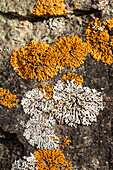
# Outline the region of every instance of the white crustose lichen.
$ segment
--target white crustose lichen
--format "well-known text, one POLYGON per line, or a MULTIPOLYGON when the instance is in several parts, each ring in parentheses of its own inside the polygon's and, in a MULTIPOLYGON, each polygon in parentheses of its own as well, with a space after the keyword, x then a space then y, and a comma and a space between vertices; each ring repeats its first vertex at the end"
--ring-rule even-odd
POLYGON ((74 81, 74 79, 69 82, 68 79, 66 83, 59 80, 53 89, 53 99, 51 100, 55 100, 57 103, 58 104, 54 104, 54 109, 51 110, 54 111, 54 117, 60 122, 62 116, 64 120, 64 121, 67 125, 76 127, 78 125, 76 124, 91 125, 91 122, 96 122, 100 110, 103 110, 103 97, 101 93, 102 92, 97 92, 97 90, 93 89, 88 88, 90 87, 84 87, 75 83, 73 83, 74 81))
POLYGON ((23 135, 32 146, 36 146, 38 150, 39 149, 41 148, 45 149, 49 149, 50 150, 54 148, 57 149, 59 146, 59 139, 58 137, 53 134, 55 134, 54 129, 55 120, 51 119, 52 118, 50 115, 49 119, 45 118, 41 113, 38 113, 38 114, 34 116, 27 122, 26 127, 24 127, 25 131, 24 131, 23 135), (54 137, 55 141, 52 139, 50 139, 50 137, 54 137))
POLYGON ((66 123, 67 125, 76 127, 78 123, 79 124, 87 125, 91 125, 91 122, 96 122, 100 110, 103 110, 104 106, 103 105, 103 96, 101 93, 94 89, 90 89, 89 87, 83 87, 82 85, 78 85, 74 82, 74 78, 73 80, 65 82, 59 80, 55 86, 53 88, 53 96, 51 99, 45 98, 42 96, 46 94, 42 94, 40 90, 38 91, 34 88, 31 92, 27 92, 25 96, 22 101, 23 108, 26 114, 27 113, 32 115, 36 112, 39 111, 49 113, 53 112, 52 116, 60 123, 62 118, 63 118, 63 123, 66 123))
POLYGON ((37 169, 36 164, 34 160, 35 158, 34 154, 31 153, 31 156, 28 157, 24 156, 21 160, 21 158, 18 160, 16 160, 13 162, 11 170, 38 170, 38 167, 37 169))

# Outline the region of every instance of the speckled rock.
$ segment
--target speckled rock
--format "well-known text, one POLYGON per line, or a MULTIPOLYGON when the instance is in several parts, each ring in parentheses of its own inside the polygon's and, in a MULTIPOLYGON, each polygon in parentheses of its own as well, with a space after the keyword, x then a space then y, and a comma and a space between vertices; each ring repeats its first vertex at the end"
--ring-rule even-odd
POLYGON ((15 13, 15 15, 18 14, 24 16, 25 16, 32 13, 33 11, 34 5, 36 4, 37 0, 29 0, 31 1, 27 0, 7 0, 9 1, 5 0, 3 0, 0 2, 0 6, 1 12, 8 13, 8 12, 15 13))
MULTIPOLYGON (((87 27, 88 23, 97 17, 104 21, 106 19, 113 17, 113 1, 103 0, 77 0, 75 1, 65 0, 66 9, 71 12, 64 16, 60 16, 47 18, 35 18, 32 14, 33 8, 37 1, 22 0, 1 0, 0 3, 0 64, 0 87, 8 89, 11 93, 15 94, 20 101, 14 108, 9 109, 1 105, 0 106, 0 170, 10 170, 13 162, 25 156, 28 156, 35 151, 35 148, 29 144, 23 135, 25 129, 19 124, 22 119, 26 124, 29 119, 29 115, 25 114, 21 105, 21 101, 24 94, 36 87, 41 87, 46 82, 49 85, 55 85, 57 81, 61 79, 62 75, 66 73, 70 69, 66 68, 57 75, 45 82, 40 82, 34 79, 24 80, 16 73, 10 64, 10 58, 13 51, 24 46, 29 41, 33 39, 37 41, 43 41, 50 45, 55 44, 57 39, 66 36, 70 36, 77 35, 85 41, 85 36, 84 32, 87 27), (59 18, 63 24, 62 27, 53 29, 53 20, 56 22, 59 18), (75 7, 72 3, 79 3, 79 5, 75 7), (49 19, 52 18, 52 21, 49 19)), ((62 152, 71 154, 68 160, 72 162, 73 169, 84 170, 105 170, 113 170, 113 144, 112 140, 113 120, 113 64, 109 65, 105 64, 100 61, 98 62, 88 54, 83 65, 72 71, 79 75, 81 74, 84 79, 83 85, 92 89, 95 88, 99 92, 103 92, 107 95, 104 98, 104 110, 99 115, 96 122, 92 123, 92 125, 87 127, 87 126, 78 125, 76 129, 66 125, 58 124, 55 130, 58 135, 62 137, 67 135, 72 142, 69 147, 64 148, 62 152)))

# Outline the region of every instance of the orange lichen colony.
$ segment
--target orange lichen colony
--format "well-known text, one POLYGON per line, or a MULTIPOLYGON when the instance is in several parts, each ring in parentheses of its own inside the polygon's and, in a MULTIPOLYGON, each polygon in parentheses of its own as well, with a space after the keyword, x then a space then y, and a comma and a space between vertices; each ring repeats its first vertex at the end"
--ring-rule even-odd
MULTIPOLYGON (((42 97, 47 98, 49 97, 50 100, 52 97, 53 90, 53 86, 51 87, 46 85, 46 82, 44 85, 46 93, 46 95, 42 97)), ((36 87, 36 89, 42 91, 40 92, 44 93, 43 89, 41 88, 36 87)))
POLYGON ((52 46, 50 46, 46 44, 43 42, 37 42, 32 40, 30 43, 29 41, 25 47, 14 51, 12 54, 10 62, 13 67, 14 67, 16 72, 24 79, 25 79, 36 77, 34 78, 39 80, 37 81, 43 81, 46 79, 53 78, 54 75, 58 75, 57 74, 59 68, 63 69, 65 67, 70 67, 70 69, 79 67, 80 65, 84 63, 85 57, 87 54, 87 43, 82 43, 82 39, 77 37, 78 36, 72 36, 71 38, 67 37, 60 38, 58 39, 56 44, 52 46))
POLYGON ((103 22, 105 21, 101 22, 100 23, 99 18, 95 18, 93 21, 88 24, 88 28, 85 31, 87 41, 86 41, 89 46, 88 49, 89 49, 89 53, 91 53, 91 56, 97 60, 97 61, 101 60, 103 62, 108 64, 112 64, 113 62, 113 56, 111 48, 111 43, 108 42, 109 38, 108 30, 106 29, 107 25, 109 29, 111 29, 113 25, 113 22, 110 22, 110 20, 107 20, 107 23, 103 22))
POLYGON ((113 18, 111 19, 106 20, 108 29, 111 31, 113 31, 113 18))
POLYGON ((6 89, 0 88, 0 103, 3 105, 8 107, 9 108, 16 107, 14 106, 18 103, 19 99, 18 101, 17 96, 10 93, 9 89, 8 88, 6 92, 6 89))
POLYGON ((85 57, 86 56, 88 51, 87 50, 87 43, 82 43, 82 39, 80 38, 75 35, 76 36, 69 37, 65 37, 57 39, 56 45, 52 46, 54 53, 54 57, 58 60, 56 60, 57 62, 56 63, 58 68, 69 67, 71 71, 73 69, 71 68, 76 68, 80 66, 80 65, 84 63, 85 57))
POLYGON ((33 11, 33 14, 38 16, 42 16, 47 15, 45 16, 50 15, 56 15, 54 16, 59 15, 61 15, 66 14, 66 10, 64 4, 63 6, 64 0, 41 0, 37 2, 36 5, 36 6, 33 11))
POLYGON ((39 80, 37 81, 44 81, 44 80, 49 78, 50 77, 52 78, 55 74, 56 76, 58 71, 59 70, 55 69, 54 63, 52 63, 52 61, 48 55, 47 57, 45 56, 47 49, 49 52, 50 47, 46 44, 43 42, 37 42, 33 40, 29 42, 28 42, 26 46, 25 47, 14 51, 12 54, 10 62, 13 67, 17 69, 14 70, 24 79, 26 79, 36 77, 34 78, 39 80))
POLYGON ((68 162, 68 160, 65 160, 65 156, 64 155, 60 149, 61 148, 49 150, 45 150, 42 148, 40 149, 39 150, 34 152, 36 163, 37 167, 38 165, 38 170, 61 170, 59 169, 68 170, 73 170, 69 167, 72 166, 71 162, 68 162))
POLYGON ((75 79, 74 83, 79 84, 77 85, 82 85, 83 81, 83 77, 81 75, 79 76, 76 75, 78 74, 67 72, 67 76, 63 75, 62 78, 62 80, 66 81, 69 80, 75 79))

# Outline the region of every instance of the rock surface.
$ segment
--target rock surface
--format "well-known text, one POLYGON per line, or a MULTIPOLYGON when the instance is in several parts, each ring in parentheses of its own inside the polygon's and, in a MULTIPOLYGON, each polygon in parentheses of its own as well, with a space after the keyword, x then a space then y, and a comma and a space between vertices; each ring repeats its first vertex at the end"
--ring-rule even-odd
MULTIPOLYGON (((97 17, 104 21, 109 18, 113 18, 113 1, 103 0, 77 0, 76 1, 65 0, 66 9, 74 12, 63 16, 51 17, 47 19, 33 16, 32 13, 33 8, 37 0, 1 0, 0 3, 0 22, 1 20, 0 28, 1 32, 0 33, 0 86, 6 89, 8 89, 18 97, 19 101, 15 108, 8 109, 7 107, 0 105, 0 170, 10 170, 13 162, 18 159, 28 155, 36 149, 29 145, 27 141, 23 136, 24 128, 20 124, 20 120, 27 122, 29 115, 25 114, 21 105, 21 100, 26 92, 36 87, 40 87, 44 82, 38 82, 34 79, 30 80, 23 80, 14 70, 9 61, 12 53, 16 49, 23 47, 29 40, 43 41, 50 45, 55 44, 57 39, 66 36, 70 36, 76 35, 80 37, 85 41, 85 36, 84 32, 87 27, 88 23, 97 17), (52 20, 51 22, 51 26, 47 27, 48 21, 52 17, 55 23, 60 18, 63 24, 60 28, 52 29, 52 20), (74 7, 73 3, 79 3, 79 6, 74 7)), ((108 65, 94 59, 88 54, 84 64, 74 70, 74 72, 83 76, 84 80, 83 86, 94 88, 98 91, 105 93, 104 102, 104 110, 100 112, 96 122, 89 126, 78 125, 76 129, 71 127, 57 124, 56 129, 56 133, 63 137, 67 135, 72 142, 69 146, 64 149, 63 151, 70 154, 69 161, 71 161, 73 166, 73 170, 77 167, 78 170, 96 170, 98 169, 113 170, 113 144, 112 140, 113 120, 113 65, 108 65)), ((68 69, 65 69, 52 79, 45 81, 49 84, 54 85, 68 69)))

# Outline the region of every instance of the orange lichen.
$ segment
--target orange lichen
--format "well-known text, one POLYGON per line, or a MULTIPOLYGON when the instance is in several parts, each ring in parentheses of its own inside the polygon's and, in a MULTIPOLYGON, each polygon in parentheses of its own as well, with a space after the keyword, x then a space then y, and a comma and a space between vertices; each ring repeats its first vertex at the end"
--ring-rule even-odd
POLYGON ((18 101, 17 96, 10 93, 9 89, 5 90, 7 89, 0 88, 0 103, 3 105, 8 107, 9 108, 16 107, 14 106, 18 103, 19 99, 18 101))
POLYGON ((68 153, 65 155, 70 156, 68 153))
POLYGON ((42 149, 38 149, 40 150, 34 152, 36 162, 36 166, 37 165, 39 170, 58 170, 66 168, 64 169, 67 170, 73 170, 69 167, 72 166, 71 162, 68 162, 68 160, 65 160, 65 156, 64 155, 60 149, 61 148, 59 148, 55 150, 56 149, 49 150, 45 150, 41 148, 42 149))
POLYGON ((62 78, 62 80, 66 81, 69 80, 75 79, 74 83, 79 84, 77 85, 82 85, 83 81, 83 77, 81 75, 79 76, 76 75, 78 74, 67 72, 67 76, 63 75, 62 78))
POLYGON ((54 56, 56 59, 56 64, 58 68, 70 67, 70 69, 79 67, 80 65, 84 63, 85 57, 86 56, 88 51, 87 50, 87 43, 82 43, 82 39, 76 36, 72 36, 71 38, 69 37, 65 37, 57 39, 57 43, 53 46, 54 56))
POLYGON ((53 62, 52 64, 48 55, 46 58, 45 53, 46 55, 46 51, 48 51, 50 47, 46 44, 43 42, 37 42, 33 40, 29 42, 28 42, 26 46, 25 47, 18 50, 15 50, 12 54, 10 62, 13 67, 17 69, 14 70, 24 79, 26 79, 36 77, 34 78, 39 80, 37 81, 44 81, 44 80, 49 78, 50 76, 51 78, 55 75, 57 75, 58 70, 54 69, 52 66, 53 62))
POLYGON ((106 20, 108 29, 111 31, 113 31, 113 18, 111 19, 106 20))
POLYGON ((74 3, 75 6, 78 6, 80 4, 78 3, 74 3))
POLYGON ((72 141, 68 139, 67 140, 68 136, 64 137, 63 138, 63 144, 59 145, 64 148, 64 144, 65 146, 66 144, 69 145, 69 141, 70 142, 72 141))
MULTIPOLYGON (((51 87, 46 85, 46 84, 45 82, 44 87, 46 94, 46 95, 42 97, 47 98, 49 97, 50 100, 52 98, 53 88, 54 86, 51 87)), ((42 94, 43 93, 44 95, 44 92, 42 88, 40 88, 36 87, 36 90, 40 90, 42 94)))
POLYGON ((87 41, 86 41, 89 47, 88 46, 89 50, 89 53, 91 53, 92 57, 96 59, 97 61, 101 60, 103 62, 108 64, 112 64, 113 62, 113 56, 111 48, 109 42, 108 44, 109 37, 108 30, 106 28, 107 23, 103 22, 105 21, 101 22, 100 23, 99 18, 95 18, 93 21, 88 24, 88 28, 85 31, 87 41))
POLYGON ((52 98, 53 88, 54 86, 51 87, 46 85, 46 82, 44 85, 46 93, 47 94, 43 97, 46 98, 44 97, 49 97, 50 100, 52 98))
POLYGON ((56 15, 54 16, 59 15, 61 15, 66 14, 66 10, 64 4, 63 6, 64 0, 41 0, 37 2, 36 5, 36 6, 33 11, 33 14, 38 16, 42 16, 47 15, 45 16, 50 15, 56 15))
MULTIPOLYGON (((55 137, 50 137, 51 140, 55 141, 55 137)), ((60 139, 57 141, 60 141, 61 137, 55 134, 55 136, 56 136, 60 139)))
POLYGON ((39 57, 40 56, 42 56, 44 52, 47 48, 48 46, 43 42, 39 42, 39 43, 35 41, 31 41, 30 43, 29 41, 25 47, 18 50, 15 50, 12 54, 10 62, 12 66, 16 68, 15 71, 17 71, 19 75, 21 75, 23 79, 26 79, 31 78, 31 80, 34 76, 36 78, 38 77, 35 72, 36 66, 37 66, 42 63, 42 62, 39 57))
POLYGON ((113 51, 113 37, 112 35, 111 40, 109 43, 113 51))
POLYGON ((16 72, 24 79, 25 79, 36 77, 34 78, 39 80, 37 81, 43 81, 46 79, 53 78, 54 75, 58 75, 57 74, 59 68, 64 69, 64 67, 70 67, 70 69, 79 67, 80 65, 84 63, 85 57, 87 54, 87 43, 82 43, 82 39, 77 37, 78 36, 72 36, 71 38, 67 37, 60 38, 58 39, 56 44, 52 46, 51 47, 46 44, 43 42, 39 42, 39 43, 35 41, 28 42, 26 46, 25 47, 18 50, 15 50, 12 54, 10 62, 13 67, 14 67, 16 72))

